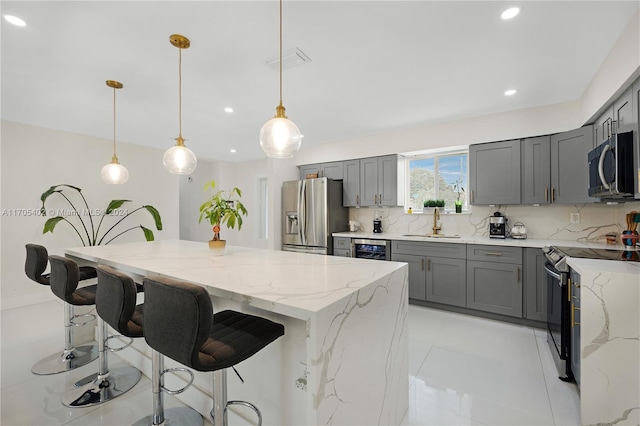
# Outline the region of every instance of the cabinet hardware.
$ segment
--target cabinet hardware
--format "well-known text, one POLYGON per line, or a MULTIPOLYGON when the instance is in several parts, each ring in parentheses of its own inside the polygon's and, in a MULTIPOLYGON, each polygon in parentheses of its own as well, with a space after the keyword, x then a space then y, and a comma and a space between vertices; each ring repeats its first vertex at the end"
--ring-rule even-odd
POLYGON ((545 194, 544 198, 545 202, 548 202, 548 187, 545 187, 545 194))
POLYGON ((356 205, 359 205, 360 204, 359 199, 359 195, 360 194, 356 195, 356 205))
POLYGON ((551 202, 554 202, 555 200, 555 187, 552 187, 551 190, 551 202))
POLYGON ((520 267, 517 267, 517 282, 520 282, 520 267))
POLYGON ((475 202, 474 201, 474 190, 471 190, 471 203, 475 202))
POLYGON ((568 300, 570 303, 572 298, 571 291, 572 283, 570 277, 568 280, 568 300))
POLYGON ((430 269, 430 265, 431 263, 429 258, 427 261, 427 271, 430 271, 431 267, 430 269))
POLYGON ((581 323, 575 321, 575 310, 580 310, 580 308, 575 307, 572 303, 571 308, 571 328, 574 328, 576 324, 577 325, 580 325, 581 323))
POLYGON ((424 271, 424 265, 425 267, 424 263, 424 259, 421 259, 421 271, 424 271))
POLYGON ((502 256, 502 253, 500 252, 487 252, 486 255, 491 256, 502 256))

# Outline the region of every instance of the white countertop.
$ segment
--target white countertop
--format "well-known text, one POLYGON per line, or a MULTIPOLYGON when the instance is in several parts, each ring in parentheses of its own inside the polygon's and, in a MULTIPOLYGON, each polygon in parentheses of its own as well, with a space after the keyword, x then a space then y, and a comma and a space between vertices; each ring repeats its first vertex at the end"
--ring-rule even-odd
POLYGON ((573 258, 569 257, 567 260, 567 265, 572 269, 582 275, 589 274, 598 274, 603 272, 620 274, 629 276, 628 278, 636 280, 636 284, 640 284, 640 262, 629 262, 614 260, 585 259, 583 258, 573 258))
POLYGON ((468 237, 462 236, 459 238, 439 238, 415 236, 409 236, 401 234, 389 233, 343 232, 333 233, 333 237, 363 238, 366 239, 391 240, 416 241, 442 243, 476 244, 523 247, 540 248, 547 246, 580 247, 585 248, 602 248, 624 250, 628 248, 620 244, 616 245, 608 245, 602 242, 586 242, 570 240, 526 239, 513 239, 509 238, 503 239, 483 237, 468 237))
POLYGON ((340 257, 228 246, 223 256, 213 256, 206 243, 174 240, 69 248, 65 253, 91 262, 106 264, 141 276, 152 275, 169 277, 207 286, 210 294, 249 304, 263 309, 306 320, 311 314, 326 308, 378 280, 406 266, 402 263, 340 257))

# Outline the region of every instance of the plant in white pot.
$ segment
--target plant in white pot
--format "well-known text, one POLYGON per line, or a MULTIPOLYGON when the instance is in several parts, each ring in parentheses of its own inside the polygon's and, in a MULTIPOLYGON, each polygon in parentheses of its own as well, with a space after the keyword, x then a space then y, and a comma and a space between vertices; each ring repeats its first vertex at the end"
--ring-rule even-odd
MULTIPOLYGON (((205 218, 213 227, 213 237, 209 242, 209 247, 213 250, 215 255, 223 255, 226 244, 226 240, 220 239, 220 227, 224 224, 227 228, 234 229, 237 224, 240 231, 243 221, 242 216, 247 216, 247 210, 241 202, 241 190, 235 187, 227 193, 225 190, 218 190, 198 208, 200 212, 199 223, 205 218)), ((213 180, 204 185, 204 191, 215 189, 216 184, 213 180)))

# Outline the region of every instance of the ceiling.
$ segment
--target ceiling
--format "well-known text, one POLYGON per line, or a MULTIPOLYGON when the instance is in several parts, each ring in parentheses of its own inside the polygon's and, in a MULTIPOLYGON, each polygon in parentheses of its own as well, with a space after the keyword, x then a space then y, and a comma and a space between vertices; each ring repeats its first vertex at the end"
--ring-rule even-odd
MULTIPOLYGON (((429 123, 578 100, 626 25, 640 6, 638 1, 303 1, 287 0, 283 6, 283 51, 300 48, 312 61, 286 70, 283 77, 283 99, 289 118, 299 126, 307 146, 429 123), (516 4, 522 12, 509 22, 500 19, 500 12, 516 4), (506 98, 504 91, 513 87, 519 92, 506 98)), ((117 141, 168 149, 178 135, 178 50, 169 43, 170 34, 183 34, 191 40, 191 47, 182 52, 182 134, 198 158, 236 162, 264 158, 258 139, 261 126, 274 115, 279 98, 278 73, 265 64, 278 56, 278 5, 277 1, 234 1, 14 1, 2 1, 2 14, 13 14, 26 21, 27 27, 16 27, 2 20, 1 59, 2 119, 104 138, 113 139, 113 90, 105 85, 105 80, 119 80, 125 87, 117 92, 117 141), (230 115, 222 110, 228 106, 235 108, 230 115)), ((104 146, 109 158, 111 145, 104 146)))

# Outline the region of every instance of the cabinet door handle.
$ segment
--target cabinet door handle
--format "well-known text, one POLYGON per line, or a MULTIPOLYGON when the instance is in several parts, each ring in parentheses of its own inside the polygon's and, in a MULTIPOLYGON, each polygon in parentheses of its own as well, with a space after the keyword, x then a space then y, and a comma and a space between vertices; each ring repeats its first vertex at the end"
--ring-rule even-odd
POLYGON ((471 190, 471 200, 470 200, 472 204, 474 201, 474 190, 471 190))
POLYGON ((572 298, 571 293, 571 289, 572 285, 571 278, 568 278, 568 286, 567 284, 568 290, 568 300, 570 303, 572 298))
POLYGON ((425 267, 424 263, 424 259, 421 259, 421 271, 424 271, 424 265, 425 267))
POLYGON ((431 263, 429 258, 427 261, 427 271, 430 271, 430 265, 431 263))
POLYGON ((502 256, 502 253, 500 252, 487 252, 486 255, 491 256, 502 256))
POLYGON ((551 190, 551 202, 554 202, 555 200, 555 187, 552 187, 551 190))
POLYGON ((517 282, 520 282, 520 267, 517 267, 516 272, 517 270, 517 282))
POLYGON ((356 205, 357 207, 360 203, 359 202, 359 195, 360 194, 356 195, 356 205))
POLYGON ((548 187, 545 187, 545 192, 544 201, 546 202, 550 201, 548 199, 548 187))
POLYGON ((575 321, 575 310, 580 310, 580 308, 574 307, 576 306, 572 304, 571 307, 571 328, 574 328, 576 324, 577 325, 580 325, 581 323, 575 321))
POLYGON ((374 196, 374 204, 377 205, 378 203, 378 196, 376 193, 374 196))

